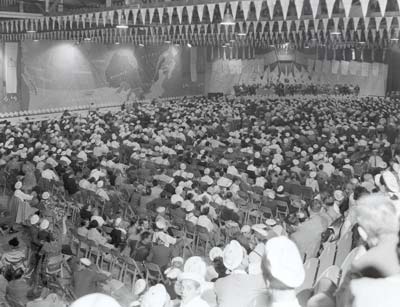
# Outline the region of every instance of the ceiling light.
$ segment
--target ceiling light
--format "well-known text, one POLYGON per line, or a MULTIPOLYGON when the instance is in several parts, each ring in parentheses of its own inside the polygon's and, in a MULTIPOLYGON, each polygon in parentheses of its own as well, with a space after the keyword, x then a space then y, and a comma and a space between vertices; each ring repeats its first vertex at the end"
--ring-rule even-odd
POLYGON ((231 25, 235 25, 235 22, 232 15, 230 13, 226 13, 224 16, 223 21, 222 19, 221 25, 225 25, 227 26, 231 25))

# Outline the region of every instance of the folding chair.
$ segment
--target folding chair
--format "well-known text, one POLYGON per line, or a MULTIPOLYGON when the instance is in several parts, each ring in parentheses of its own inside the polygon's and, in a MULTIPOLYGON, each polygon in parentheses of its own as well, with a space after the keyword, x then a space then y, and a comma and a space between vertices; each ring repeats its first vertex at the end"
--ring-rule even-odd
POLYGON ((208 248, 210 244, 211 238, 210 239, 210 234, 206 228, 198 225, 196 225, 197 235, 196 250, 197 252, 199 247, 203 249, 205 257, 207 254, 208 256, 208 248))
POLYGON ((146 269, 147 275, 146 275, 148 279, 155 282, 156 283, 164 283, 165 281, 163 274, 160 268, 157 264, 146 262, 145 261, 144 265, 146 269))
POLYGON ((337 243, 333 242, 332 243, 328 243, 325 245, 323 250, 319 257, 320 263, 319 271, 318 272, 317 279, 319 279, 321 275, 326 269, 334 264, 335 257, 336 251, 336 244, 337 243))
POLYGON ((197 237, 196 229, 196 225, 189 221, 185 220, 185 237, 191 241, 190 248, 194 251, 196 247, 197 237))
POLYGON ((340 267, 343 263, 348 254, 350 253, 352 244, 352 233, 350 232, 346 232, 339 240, 337 244, 337 249, 335 261, 335 265, 339 266, 340 267))
POLYGON ((46 265, 46 269, 45 270, 46 274, 54 276, 63 278, 63 269, 64 259, 64 255, 60 254, 62 255, 52 256, 54 257, 49 257, 48 261, 46 265))
POLYGON ((276 200, 275 202, 277 203, 276 210, 276 214, 275 216, 280 219, 285 219, 289 212, 288 204, 286 202, 282 201, 280 201, 276 200))
POLYGON ((319 265, 319 259, 317 258, 310 258, 304 263, 305 277, 303 284, 298 288, 296 290, 297 293, 300 293, 302 290, 309 289, 313 288, 317 273, 319 265))
POLYGON ((138 263, 133 259, 129 257, 122 257, 122 258, 124 262, 125 263, 121 281, 125 284, 128 277, 128 284, 131 283, 132 289, 133 290, 135 284, 138 278, 145 279, 146 277, 145 278, 146 269, 142 263, 138 263))

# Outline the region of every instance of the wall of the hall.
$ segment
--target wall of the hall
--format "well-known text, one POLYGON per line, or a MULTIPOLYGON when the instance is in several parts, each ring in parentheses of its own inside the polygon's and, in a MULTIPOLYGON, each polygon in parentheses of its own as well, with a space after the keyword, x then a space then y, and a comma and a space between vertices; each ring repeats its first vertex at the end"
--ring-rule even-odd
MULTIPOLYGON (((171 45, 142 47, 130 45, 107 45, 84 42, 79 44, 69 41, 25 41, 20 44, 21 55, 20 66, 20 77, 19 110, 32 110, 70 106, 111 103, 117 105, 136 97, 140 99, 161 97, 204 94, 204 77, 205 48, 190 48, 171 45)), ((0 105, 0 112, 7 112, 16 110, 5 110, 0 105)))

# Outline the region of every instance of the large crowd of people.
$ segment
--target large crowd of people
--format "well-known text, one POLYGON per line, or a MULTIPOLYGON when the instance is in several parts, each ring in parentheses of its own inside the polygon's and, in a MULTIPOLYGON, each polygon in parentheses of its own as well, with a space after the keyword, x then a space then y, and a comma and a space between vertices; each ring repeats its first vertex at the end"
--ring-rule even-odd
POLYGON ((305 83, 303 82, 299 83, 287 82, 270 82, 267 84, 242 84, 234 86, 234 91, 236 96, 255 95, 261 90, 265 92, 266 91, 271 94, 275 94, 279 96, 286 96, 303 94, 304 95, 321 95, 325 94, 336 95, 354 95, 358 96, 360 89, 361 88, 357 85, 337 84, 333 85, 328 83, 322 84, 317 84, 310 82, 305 83))
POLYGON ((0 303, 4 306, 70 306, 222 307, 271 306, 275 307, 322 306, 399 306, 400 269, 398 249, 399 215, 400 140, 398 136, 400 120, 400 103, 383 98, 319 95, 289 97, 222 97, 215 99, 192 97, 135 104, 118 111, 91 110, 88 115, 64 113, 61 117, 43 121, 1 122, 0 127, 0 184, 2 188, 0 224, 4 242, 1 246, 0 303), (348 233, 352 234, 355 257, 350 263, 321 278, 309 289, 298 291, 307 277, 303 262, 320 256, 327 244, 339 240, 348 233), (127 281, 125 274, 131 264, 135 267, 134 281, 127 281))

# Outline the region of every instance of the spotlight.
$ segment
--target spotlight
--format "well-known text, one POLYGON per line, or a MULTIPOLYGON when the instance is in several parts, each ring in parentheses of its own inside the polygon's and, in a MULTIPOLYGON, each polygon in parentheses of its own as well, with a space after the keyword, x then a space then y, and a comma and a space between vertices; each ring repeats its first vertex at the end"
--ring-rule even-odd
POLYGON ((187 43, 187 47, 192 48, 192 45, 189 43, 187 43))

